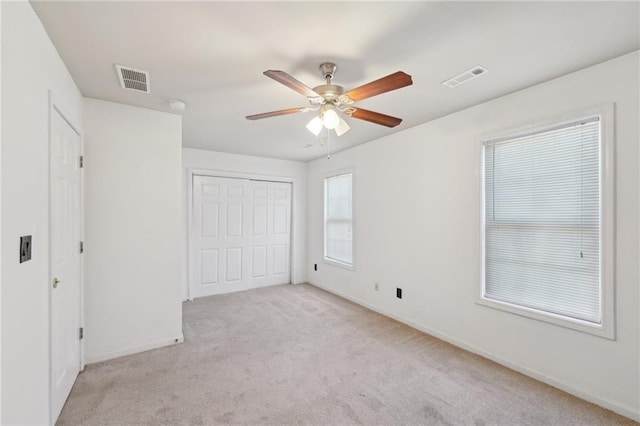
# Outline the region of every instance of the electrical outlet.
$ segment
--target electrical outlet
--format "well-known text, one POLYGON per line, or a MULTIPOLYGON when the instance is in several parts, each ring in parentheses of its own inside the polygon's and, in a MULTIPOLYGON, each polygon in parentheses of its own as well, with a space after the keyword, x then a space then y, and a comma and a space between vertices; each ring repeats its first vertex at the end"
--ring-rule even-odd
POLYGON ((375 291, 379 291, 379 283, 376 282, 374 285, 374 289, 375 291))
POLYGON ((400 299, 402 299, 402 290, 401 288, 397 288, 396 291, 396 297, 400 299))

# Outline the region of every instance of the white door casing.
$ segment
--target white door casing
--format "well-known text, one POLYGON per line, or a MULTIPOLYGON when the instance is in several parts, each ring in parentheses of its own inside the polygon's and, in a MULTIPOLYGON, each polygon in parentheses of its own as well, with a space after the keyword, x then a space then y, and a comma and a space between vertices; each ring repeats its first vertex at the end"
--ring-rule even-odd
POLYGON ((81 145, 80 136, 53 106, 51 112, 50 137, 50 300, 50 356, 51 414, 52 424, 56 421, 80 370, 80 343, 79 338, 81 295, 80 289, 81 277, 80 243, 81 237, 81 184, 80 165, 81 145))
POLYGON ((191 298, 290 282, 290 260, 291 183, 259 181, 236 178, 228 178, 194 175, 192 185, 193 200, 192 204, 193 222, 190 240, 191 298))

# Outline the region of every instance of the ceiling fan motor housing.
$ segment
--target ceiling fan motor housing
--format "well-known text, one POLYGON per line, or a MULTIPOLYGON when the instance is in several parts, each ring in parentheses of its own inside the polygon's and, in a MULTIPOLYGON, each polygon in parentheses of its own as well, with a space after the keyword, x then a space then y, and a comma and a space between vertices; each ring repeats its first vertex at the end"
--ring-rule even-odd
POLYGON ((339 98, 344 92, 344 88, 341 86, 331 84, 331 81, 338 67, 333 63, 327 62, 320 64, 319 69, 322 75, 326 80, 327 84, 315 87, 313 91, 319 94, 323 98, 324 102, 328 102, 336 104, 339 103, 339 98))
POLYGON ((313 88, 313 91, 319 94, 325 101, 330 102, 336 102, 340 96, 344 93, 344 88, 338 85, 326 84, 313 88))

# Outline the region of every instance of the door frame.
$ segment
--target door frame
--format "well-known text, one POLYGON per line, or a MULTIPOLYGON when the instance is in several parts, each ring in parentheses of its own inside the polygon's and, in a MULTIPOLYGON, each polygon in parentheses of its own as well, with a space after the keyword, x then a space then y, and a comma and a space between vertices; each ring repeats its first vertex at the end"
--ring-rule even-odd
MULTIPOLYGON (((51 284, 53 277, 51 267, 51 242, 52 238, 51 207, 51 155, 52 133, 53 114, 58 113, 79 137, 80 141, 80 155, 84 156, 84 138, 79 126, 70 119, 71 115, 66 113, 69 109, 56 96, 50 89, 49 91, 48 119, 47 172, 48 222, 47 235, 48 239, 47 256, 47 265, 48 279, 47 283, 48 293, 48 327, 49 371, 48 378, 49 412, 50 424, 54 424, 57 419, 53 419, 53 361, 52 300, 52 288, 51 284)), ((84 257, 80 255, 79 288, 79 311, 80 327, 84 327, 84 296, 85 272, 84 257)), ((84 195, 84 175, 82 167, 80 173, 79 202, 80 206, 79 219, 79 231, 80 241, 84 241, 85 212, 84 195)), ((79 341, 79 372, 83 371, 85 366, 84 355, 84 338, 79 341)))
POLYGON ((293 225, 296 212, 294 199, 295 179, 289 176, 275 176, 218 170, 194 168, 187 168, 187 216, 186 257, 187 279, 187 300, 193 301, 194 297, 192 289, 193 279, 191 264, 191 241, 193 226, 193 180, 195 175, 200 176, 243 179, 252 180, 283 183, 291 183, 291 219, 289 225, 290 251, 289 255, 290 285, 293 281, 295 268, 294 264, 295 242, 293 225))

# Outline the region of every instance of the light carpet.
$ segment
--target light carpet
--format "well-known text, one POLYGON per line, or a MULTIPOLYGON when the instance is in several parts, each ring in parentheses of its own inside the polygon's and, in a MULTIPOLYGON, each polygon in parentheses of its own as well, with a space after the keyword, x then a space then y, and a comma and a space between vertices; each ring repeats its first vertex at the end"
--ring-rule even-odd
POLYGON ((310 285, 284 285, 198 299, 183 305, 185 343, 87 366, 78 379, 58 421, 59 425, 150 425, 199 424, 342 425, 593 425, 636 424, 632 421, 527 377, 310 285))

